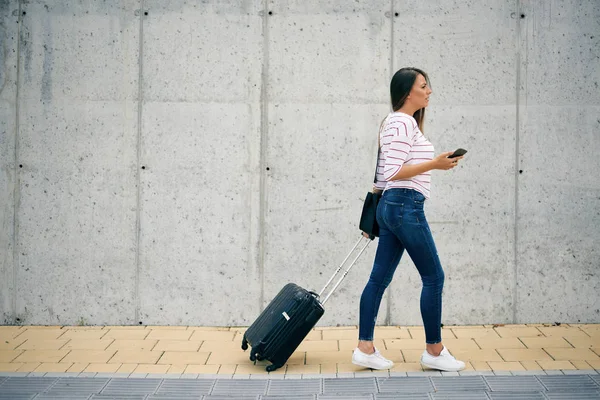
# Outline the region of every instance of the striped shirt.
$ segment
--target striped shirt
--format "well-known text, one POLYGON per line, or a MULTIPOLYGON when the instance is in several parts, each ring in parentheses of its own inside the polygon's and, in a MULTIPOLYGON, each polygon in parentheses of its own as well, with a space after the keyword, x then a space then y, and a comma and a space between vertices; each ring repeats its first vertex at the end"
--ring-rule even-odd
POLYGON ((390 181, 404 165, 413 165, 434 159, 434 147, 425 137, 420 130, 415 119, 410 115, 399 112, 393 112, 388 115, 382 124, 379 134, 380 144, 379 163, 377 167, 375 187, 381 190, 385 190, 393 188, 404 188, 413 189, 423 194, 426 198, 430 198, 431 170, 408 179, 390 181))

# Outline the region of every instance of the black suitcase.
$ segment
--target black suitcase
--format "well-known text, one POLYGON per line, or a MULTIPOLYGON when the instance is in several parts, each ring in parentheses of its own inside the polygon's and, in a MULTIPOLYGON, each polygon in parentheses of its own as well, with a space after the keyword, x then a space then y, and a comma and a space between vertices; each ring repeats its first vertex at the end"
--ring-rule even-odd
POLYGON ((272 364, 266 367, 266 371, 273 371, 283 366, 296 349, 324 314, 324 309, 323 305, 337 288, 372 240, 366 238, 366 243, 325 298, 320 302, 321 295, 339 273, 346 262, 364 239, 362 236, 323 288, 319 294, 309 291, 293 283, 287 283, 244 334, 242 341, 242 349, 247 350, 251 346, 250 357, 251 361, 269 360, 272 364))

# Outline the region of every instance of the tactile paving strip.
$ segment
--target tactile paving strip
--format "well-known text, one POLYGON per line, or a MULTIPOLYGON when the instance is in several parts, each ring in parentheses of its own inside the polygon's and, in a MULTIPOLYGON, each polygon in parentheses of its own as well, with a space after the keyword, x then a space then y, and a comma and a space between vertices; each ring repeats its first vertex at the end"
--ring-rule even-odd
POLYGON ((338 393, 359 394, 378 393, 375 378, 356 378, 352 379, 326 378, 323 381, 323 394, 329 395, 338 393))
POLYGON ((488 392, 488 396, 493 400, 546 400, 547 398, 540 392, 510 392, 507 391, 503 392, 488 392))
POLYGON ((36 393, 23 394, 11 393, 3 393, 5 394, 0 393, 0 400, 26 400, 33 399, 36 395, 36 393))
POLYGON ((127 395, 119 394, 115 395, 95 394, 89 399, 94 400, 144 400, 148 396, 139 394, 137 395, 127 395))
POLYGON ((237 380, 233 379, 231 380, 217 380, 210 395, 215 396, 221 395, 226 396, 236 396, 251 397, 266 394, 266 390, 268 382, 267 380, 237 380))
POLYGON ((321 379, 285 379, 283 380, 272 380, 268 388, 267 393, 270 396, 295 395, 316 395, 321 393, 321 379))
POLYGON ((489 400, 489 398, 485 392, 455 391, 448 392, 436 392, 431 394, 433 400, 489 400))
POLYGON ((321 394, 317 396, 317 400, 373 400, 374 398, 372 394, 342 394, 344 395, 337 394, 339 395, 331 394, 321 394))
POLYGON ((149 379, 127 378, 112 378, 101 392, 102 395, 115 395, 130 396, 154 394, 163 380, 157 379, 149 379))
POLYGON ((530 392, 538 392, 545 391, 545 388, 535 376, 486 376, 484 378, 492 391, 530 392))
POLYGON ((215 382, 214 380, 203 380, 181 379, 165 379, 156 392, 157 395, 185 396, 189 397, 194 396, 197 398, 201 396, 210 394, 215 382))
POLYGON ((426 393, 433 392, 434 388, 429 378, 425 377, 391 377, 389 378, 378 378, 377 381, 379 388, 379 392, 383 393, 387 392, 404 393, 426 393))
POLYGON ((459 377, 432 377, 431 379, 436 391, 453 391, 472 392, 481 391, 481 392, 489 390, 487 385, 482 376, 467 376, 463 377, 457 376, 459 377))
POLYGON ((36 399, 34 400, 87 400, 89 399, 91 395, 90 393, 86 394, 55 394, 43 393, 34 398, 36 399))
POLYGON ((289 395, 273 396, 260 396, 260 400, 315 400, 317 397, 317 395, 299 395, 301 396, 287 394, 289 395))
POLYGON ((574 393, 570 392, 549 392, 545 394, 549 400, 596 400, 600 399, 600 391, 590 391, 588 392, 578 392, 574 393))
POLYGON ((598 387, 594 381, 587 375, 570 375, 566 376, 556 375, 541 375, 537 377, 546 388, 549 391, 567 391, 574 392, 593 391, 597 391, 598 387))
POLYGON ((380 393, 375 395, 375 400, 431 400, 429 394, 425 393, 380 393))
POLYGON ((32 377, 10 377, 0 385, 0 393, 19 393, 23 394, 32 393, 39 393, 47 391, 58 379, 56 378, 32 377))
POLYGON ((60 378, 48 391, 48 395, 59 396, 67 396, 71 395, 74 396, 87 394, 87 395, 100 393, 109 381, 109 379, 91 378, 60 378))

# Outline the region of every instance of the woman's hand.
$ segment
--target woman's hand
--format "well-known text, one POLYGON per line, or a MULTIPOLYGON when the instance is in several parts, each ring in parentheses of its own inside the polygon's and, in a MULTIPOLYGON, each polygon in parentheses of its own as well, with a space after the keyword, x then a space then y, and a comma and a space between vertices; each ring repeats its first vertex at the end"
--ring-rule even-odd
POLYGON ((443 170, 448 170, 453 168, 458 165, 458 161, 464 157, 462 156, 451 158, 447 157, 454 152, 446 152, 439 155, 432 160, 434 164, 434 169, 443 170))

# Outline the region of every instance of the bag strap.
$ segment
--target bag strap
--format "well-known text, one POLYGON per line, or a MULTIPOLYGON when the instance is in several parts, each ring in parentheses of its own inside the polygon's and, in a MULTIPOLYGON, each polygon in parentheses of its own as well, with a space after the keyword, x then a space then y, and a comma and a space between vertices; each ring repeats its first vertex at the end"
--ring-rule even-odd
POLYGON ((377 182, 377 172, 379 164, 381 147, 380 140, 381 131, 387 118, 387 117, 381 122, 378 134, 378 143, 377 160, 375 170, 374 179, 373 183, 376 184, 377 182))

